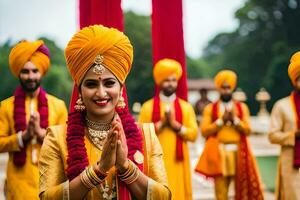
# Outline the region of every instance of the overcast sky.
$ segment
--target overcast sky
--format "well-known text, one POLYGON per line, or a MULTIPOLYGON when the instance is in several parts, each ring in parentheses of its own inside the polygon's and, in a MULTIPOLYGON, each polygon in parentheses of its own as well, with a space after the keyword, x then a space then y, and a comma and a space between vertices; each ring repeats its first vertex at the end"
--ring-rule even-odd
MULTIPOLYGON (((0 0, 0 44, 4 43, 8 38, 15 42, 24 39, 33 40, 40 36, 45 36, 56 41, 59 46, 64 48, 67 42, 78 28, 78 8, 76 0, 0 0)), ((231 31, 235 29, 238 24, 234 17, 234 11, 242 6, 245 0, 183 0, 185 50, 190 56, 197 57, 201 55, 202 49, 206 46, 208 41, 214 37, 217 33, 225 31, 231 31)), ((123 0, 122 4, 123 10, 131 10, 139 14, 150 15, 151 11, 151 0, 123 0)))

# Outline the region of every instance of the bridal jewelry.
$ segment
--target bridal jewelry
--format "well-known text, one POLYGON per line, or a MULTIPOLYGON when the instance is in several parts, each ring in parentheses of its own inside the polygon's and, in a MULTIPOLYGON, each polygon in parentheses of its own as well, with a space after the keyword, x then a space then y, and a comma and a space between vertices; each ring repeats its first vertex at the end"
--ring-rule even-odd
POLYGON ((110 129, 112 128, 111 123, 111 122, 114 118, 109 122, 105 123, 97 122, 89 120, 86 116, 85 118, 86 120, 86 124, 88 128, 88 135, 92 142, 97 148, 101 150, 103 149, 103 145, 106 138, 110 129))
POLYGON ((101 75, 105 70, 105 67, 103 65, 104 58, 103 56, 98 54, 95 58, 94 63, 95 65, 93 69, 93 72, 97 74, 97 75, 101 75))

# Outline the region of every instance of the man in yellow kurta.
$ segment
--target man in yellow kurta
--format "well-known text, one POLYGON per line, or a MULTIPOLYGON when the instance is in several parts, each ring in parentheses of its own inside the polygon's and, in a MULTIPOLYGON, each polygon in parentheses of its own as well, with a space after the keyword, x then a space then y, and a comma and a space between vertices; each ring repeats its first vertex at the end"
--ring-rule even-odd
POLYGON ((1 101, 0 110, 0 152, 9 152, 9 158, 7 168, 7 189, 6 193, 7 199, 16 199, 20 200, 24 199, 38 199, 39 174, 38 169, 38 158, 41 145, 46 132, 48 125, 62 124, 66 123, 67 114, 67 110, 64 102, 53 96, 47 93, 40 86, 42 76, 46 74, 50 64, 50 57, 48 49, 41 40, 33 42, 23 41, 17 44, 11 51, 9 57, 9 63, 12 73, 19 78, 20 85, 16 90, 13 96, 1 101))
POLYGON ((182 70, 180 63, 172 59, 165 59, 158 61, 154 67, 153 73, 156 84, 160 87, 160 94, 144 103, 141 110, 139 118, 139 122, 154 122, 158 137, 163 149, 165 166, 167 173, 169 185, 172 193, 172 199, 184 200, 192 200, 192 195, 189 154, 188 150, 187 141, 195 141, 198 132, 195 114, 192 105, 176 96, 177 83, 181 76, 182 70))
POLYGON ((250 133, 249 120, 249 111, 246 104, 238 102, 232 100, 232 93, 236 86, 237 78, 236 74, 230 70, 221 70, 215 77, 215 84, 220 96, 219 100, 206 106, 203 113, 203 118, 201 122, 201 133, 207 140, 205 148, 211 149, 209 153, 204 150, 196 169, 199 172, 206 176, 214 178, 215 186, 215 195, 217 200, 224 200, 228 199, 228 190, 231 182, 235 182, 235 199, 250 199, 254 200, 263 198, 254 159, 249 148, 246 136, 250 133), (216 160, 211 161, 216 156, 216 160), (256 187, 252 184, 252 183, 256 183, 256 187), (211 147, 208 145, 215 145, 211 147))
POLYGON ((296 52, 292 57, 289 64, 288 73, 294 87, 294 91, 287 97, 281 99, 276 102, 272 110, 271 117, 271 123, 270 130, 269 139, 271 143, 281 145, 281 151, 278 164, 278 170, 276 190, 276 199, 280 200, 295 199, 300 199, 300 175, 299 171, 300 163, 300 138, 299 140, 300 132, 300 128, 299 124, 300 116, 300 77, 299 79, 300 71, 300 52, 296 52))

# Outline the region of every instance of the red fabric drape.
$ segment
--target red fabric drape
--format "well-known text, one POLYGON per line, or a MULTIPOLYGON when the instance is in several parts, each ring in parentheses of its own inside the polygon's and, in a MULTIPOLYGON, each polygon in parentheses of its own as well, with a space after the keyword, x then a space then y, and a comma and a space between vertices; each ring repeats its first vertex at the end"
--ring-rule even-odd
MULTIPOLYGON (((161 120, 160 111, 160 100, 159 95, 155 95, 154 100, 153 107, 152 122, 155 123, 161 120)), ((184 159, 183 150, 183 140, 180 135, 176 135, 176 159, 180 161, 181 161, 184 159)), ((175 118, 181 125, 182 123, 182 110, 179 102, 179 98, 177 97, 174 102, 175 118)))
POLYGON ((123 19, 123 13, 121 7, 121 0, 79 0, 79 8, 80 14, 79 18, 80 22, 80 28, 95 24, 101 24, 108 27, 112 27, 116 28, 121 31, 123 31, 124 24, 123 19))
MULTIPOLYGON (((152 35, 153 57, 153 65, 161 59, 165 58, 169 58, 174 59, 181 63, 182 67, 183 73, 178 85, 177 91, 177 95, 182 99, 187 100, 187 89, 186 66, 184 46, 183 32, 182 11, 182 0, 152 0, 152 35)), ((156 93, 157 95, 159 91, 156 86, 156 93)))
MULTIPOLYGON (((299 131, 300 125, 300 96, 297 92, 293 92, 292 95, 293 100, 296 114, 297 127, 299 131)), ((295 137, 294 155, 294 159, 293 164, 296 169, 298 169, 300 166, 300 139, 299 137, 295 137)))

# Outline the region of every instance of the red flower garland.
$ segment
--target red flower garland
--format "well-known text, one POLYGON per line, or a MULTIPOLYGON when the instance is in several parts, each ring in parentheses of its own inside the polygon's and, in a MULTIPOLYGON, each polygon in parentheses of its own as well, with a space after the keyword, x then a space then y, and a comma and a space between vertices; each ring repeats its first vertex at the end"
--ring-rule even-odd
MULTIPOLYGON (((24 90, 19 86, 16 90, 14 94, 15 98, 14 103, 14 123, 15 121, 14 127, 16 132, 23 131, 27 128, 26 116, 25 107, 25 102, 26 94, 24 90)), ((40 91, 38 97, 38 111, 40 115, 40 125, 43 129, 48 127, 48 102, 46 97, 46 93, 44 89, 40 87, 40 91)), ((26 160, 26 148, 27 144, 24 144, 24 147, 19 150, 21 151, 15 152, 14 151, 13 157, 13 161, 16 166, 22 166, 25 164, 26 160)))
MULTIPOLYGON (((67 165, 67 171, 66 169, 67 176, 70 181, 79 175, 89 164, 87 153, 84 142, 84 128, 85 126, 84 121, 84 117, 87 113, 75 111, 70 113, 68 117, 67 138, 67 148, 68 152, 67 165)), ((133 156, 136 151, 143 153, 143 138, 141 133, 137 126, 133 117, 127 109, 116 109, 117 112, 121 120, 124 130, 127 142, 128 150, 128 158, 135 162, 133 156)), ((119 184, 119 194, 124 200, 129 198, 129 193, 124 183, 118 180, 119 184)), ((136 163, 141 170, 143 170, 143 165, 136 163)))

